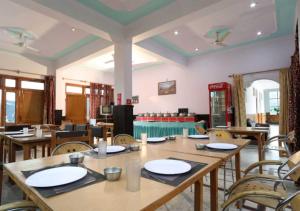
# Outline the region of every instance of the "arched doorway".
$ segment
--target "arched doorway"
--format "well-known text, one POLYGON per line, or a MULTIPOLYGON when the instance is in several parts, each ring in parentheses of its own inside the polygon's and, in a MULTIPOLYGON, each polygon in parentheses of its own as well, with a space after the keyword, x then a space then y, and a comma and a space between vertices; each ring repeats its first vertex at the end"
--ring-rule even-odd
POLYGON ((267 79, 260 79, 252 82, 250 86, 246 90, 245 96, 246 108, 246 114, 247 118, 258 123, 266 124, 270 124, 274 130, 272 130, 272 133, 276 133, 278 129, 280 105, 279 83, 275 81, 267 79))

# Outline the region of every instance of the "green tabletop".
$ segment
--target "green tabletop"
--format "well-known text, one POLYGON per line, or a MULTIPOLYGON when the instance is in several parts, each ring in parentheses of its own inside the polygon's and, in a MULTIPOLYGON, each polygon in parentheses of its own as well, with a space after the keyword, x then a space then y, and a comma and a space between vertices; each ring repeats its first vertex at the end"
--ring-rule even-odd
POLYGON ((184 127, 185 129, 186 127, 189 131, 189 135, 193 135, 197 134, 196 129, 195 131, 195 126, 198 125, 204 128, 204 123, 192 122, 152 122, 134 121, 134 136, 136 139, 140 139, 140 134, 143 133, 147 133, 148 138, 149 137, 158 137, 174 135, 182 135, 184 127))

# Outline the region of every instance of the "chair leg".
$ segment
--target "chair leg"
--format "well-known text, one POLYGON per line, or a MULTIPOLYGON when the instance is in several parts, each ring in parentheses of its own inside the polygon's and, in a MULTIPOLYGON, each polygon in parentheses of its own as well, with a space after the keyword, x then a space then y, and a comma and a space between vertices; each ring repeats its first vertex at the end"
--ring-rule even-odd
POLYGON ((223 170, 224 173, 223 178, 224 182, 223 186, 224 196, 224 200, 225 202, 226 194, 226 163, 225 161, 224 168, 224 172, 223 170))
POLYGON ((230 160, 231 168, 232 182, 233 184, 235 182, 234 175, 233 167, 233 163, 232 158, 230 160))

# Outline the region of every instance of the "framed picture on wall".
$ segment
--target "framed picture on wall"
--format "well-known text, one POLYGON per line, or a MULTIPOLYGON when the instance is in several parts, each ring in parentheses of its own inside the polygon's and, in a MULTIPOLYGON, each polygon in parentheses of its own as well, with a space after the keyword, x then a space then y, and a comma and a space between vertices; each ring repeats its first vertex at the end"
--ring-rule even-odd
POLYGON ((132 104, 138 104, 139 102, 139 96, 132 96, 132 104))
POLYGON ((158 95, 165 95, 176 94, 176 81, 174 80, 170 81, 160 82, 158 84, 158 95))

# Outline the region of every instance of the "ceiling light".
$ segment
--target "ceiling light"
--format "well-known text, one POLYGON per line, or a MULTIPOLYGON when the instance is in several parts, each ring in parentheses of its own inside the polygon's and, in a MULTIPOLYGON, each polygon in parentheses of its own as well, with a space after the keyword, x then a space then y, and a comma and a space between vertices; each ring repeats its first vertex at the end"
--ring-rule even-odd
POLYGON ((199 51, 199 48, 195 48, 195 51, 199 51))
POLYGON ((177 31, 178 30, 174 31, 174 35, 178 35, 180 33, 177 31))
POLYGON ((253 1, 250 5, 250 8, 255 8, 257 4, 254 2, 253 1))
POLYGON ((260 32, 259 30, 257 33, 257 36, 261 36, 262 34, 261 30, 260 32))
POLYGON ((77 30, 74 28, 71 29, 73 33, 74 32, 77 30))

